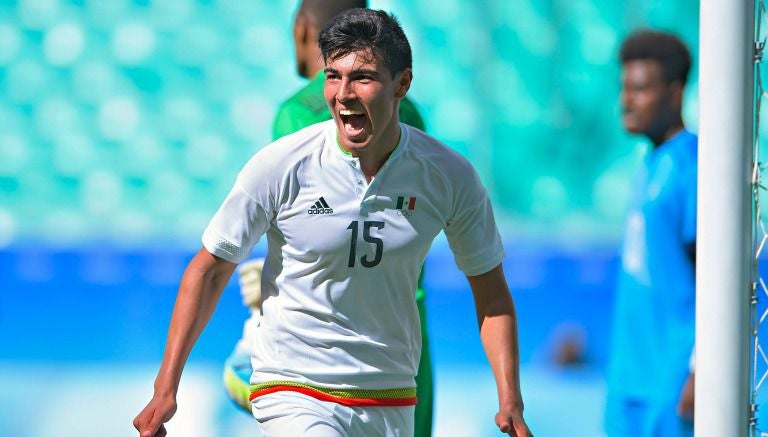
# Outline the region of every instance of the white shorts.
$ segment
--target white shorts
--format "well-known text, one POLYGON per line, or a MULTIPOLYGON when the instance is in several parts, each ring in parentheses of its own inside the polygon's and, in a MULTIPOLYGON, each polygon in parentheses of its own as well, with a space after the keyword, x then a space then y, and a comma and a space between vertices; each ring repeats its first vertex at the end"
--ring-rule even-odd
POLYGON ((377 406, 351 407, 332 402, 319 400, 303 394, 289 391, 271 393, 255 398, 252 402, 252 413, 257 420, 263 437, 292 437, 296 436, 315 437, 413 437, 415 406, 377 406))

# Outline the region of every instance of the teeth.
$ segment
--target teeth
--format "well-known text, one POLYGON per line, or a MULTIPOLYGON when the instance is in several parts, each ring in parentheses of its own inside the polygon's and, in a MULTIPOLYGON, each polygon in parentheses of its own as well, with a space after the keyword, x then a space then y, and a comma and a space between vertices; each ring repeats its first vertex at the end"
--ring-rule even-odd
POLYGON ((346 116, 355 115, 363 115, 364 113, 360 111, 356 111, 348 109, 342 109, 339 111, 340 115, 346 116))

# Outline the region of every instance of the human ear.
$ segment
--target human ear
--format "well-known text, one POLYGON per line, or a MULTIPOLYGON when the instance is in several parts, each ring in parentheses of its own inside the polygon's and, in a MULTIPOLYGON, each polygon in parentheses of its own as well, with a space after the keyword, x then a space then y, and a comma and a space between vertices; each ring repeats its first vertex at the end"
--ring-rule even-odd
POLYGON ((401 72, 396 75, 395 80, 396 81, 395 96, 397 98, 401 98, 405 97, 410 87, 413 77, 411 68, 406 68, 401 72))
POLYGON ((310 34, 309 29, 309 20, 303 15, 300 14, 296 16, 294 24, 293 33, 294 39, 297 46, 306 46, 310 34))
POLYGON ((682 82, 678 80, 669 83, 669 93, 670 103, 676 108, 682 108, 682 103, 684 90, 684 86, 682 82))

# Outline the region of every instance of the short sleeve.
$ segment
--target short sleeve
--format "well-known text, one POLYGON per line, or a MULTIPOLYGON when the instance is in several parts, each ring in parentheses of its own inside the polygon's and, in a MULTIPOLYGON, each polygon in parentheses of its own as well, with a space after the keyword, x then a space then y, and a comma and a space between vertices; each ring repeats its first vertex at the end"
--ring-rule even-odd
POLYGON ((234 263, 239 263, 248 258, 252 249, 269 227, 273 214, 275 202, 273 192, 274 180, 269 168, 259 164, 260 160, 257 153, 248 163, 239 175, 233 187, 209 223, 203 234, 202 241, 205 248, 212 254, 234 263))
POLYGON ((494 217, 490 200, 475 171, 467 164, 470 170, 469 175, 461 178, 455 194, 453 212, 445 228, 445 233, 458 267, 468 276, 475 276, 488 272, 500 264, 504 257, 504 250, 494 217))

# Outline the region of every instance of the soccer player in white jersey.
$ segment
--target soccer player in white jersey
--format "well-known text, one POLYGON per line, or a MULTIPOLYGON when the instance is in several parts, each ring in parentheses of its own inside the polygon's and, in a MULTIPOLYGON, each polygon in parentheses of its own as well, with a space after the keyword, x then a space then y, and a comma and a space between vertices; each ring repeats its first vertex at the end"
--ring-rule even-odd
POLYGON ((164 424, 175 412, 178 385, 187 356, 210 316, 237 263, 245 260, 260 237, 266 235, 268 246, 262 278, 262 316, 253 338, 251 393, 252 409, 264 436, 413 436, 415 382, 421 339, 414 293, 421 265, 436 234, 444 230, 459 268, 466 274, 475 299, 480 335, 496 381, 499 405, 495 420, 501 432, 520 437, 532 435, 523 418, 515 309, 501 267, 503 250, 487 194, 473 168, 464 158, 421 131, 399 123, 397 108, 412 82, 410 45, 396 20, 382 11, 351 9, 339 15, 321 31, 320 44, 326 67, 324 95, 334 118, 282 138, 259 151, 240 172, 235 185, 203 233, 203 247, 191 261, 181 281, 161 368, 155 381, 153 398, 133 421, 142 437, 165 436, 164 424))

